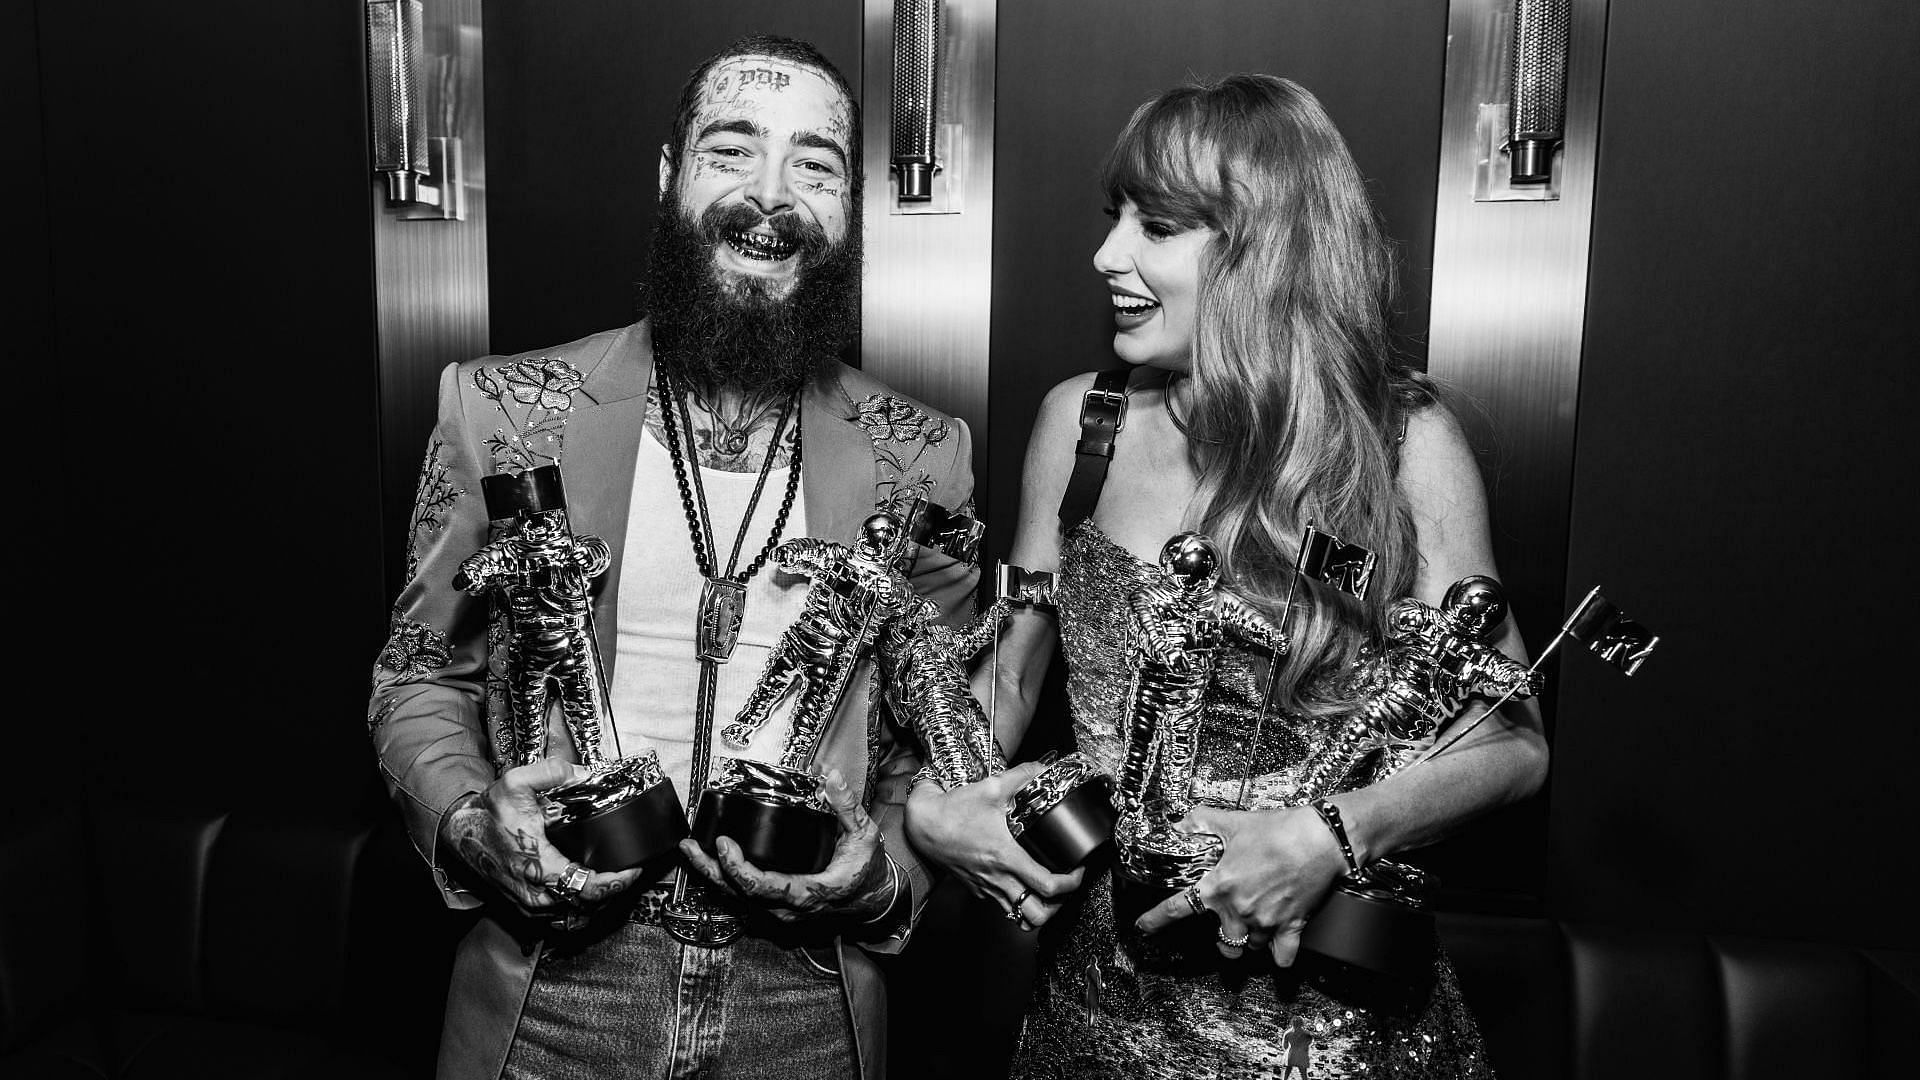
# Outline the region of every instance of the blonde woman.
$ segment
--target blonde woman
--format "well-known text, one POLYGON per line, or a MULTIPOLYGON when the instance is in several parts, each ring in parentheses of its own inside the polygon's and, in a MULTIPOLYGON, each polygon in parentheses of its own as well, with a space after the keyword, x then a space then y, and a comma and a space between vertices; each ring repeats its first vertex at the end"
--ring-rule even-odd
MULTIPOLYGON (((1450 583, 1473 574, 1495 576, 1481 479, 1462 433, 1425 378, 1393 362, 1385 323, 1392 296, 1392 256, 1349 150, 1318 101, 1298 84, 1272 76, 1243 75, 1171 90, 1137 110, 1109 156, 1102 180, 1114 224, 1093 262, 1113 300, 1114 352, 1125 365, 1126 416, 1103 481, 1071 481, 1092 374, 1066 381, 1045 398, 1028 452, 1013 563, 1060 572, 1058 626, 1076 747, 1117 770, 1126 737, 1126 601, 1171 535, 1196 528, 1217 541, 1227 585, 1276 619, 1291 589, 1293 650, 1277 668, 1255 759, 1247 752, 1267 673, 1263 659, 1228 650, 1206 699, 1193 811, 1182 826, 1219 834, 1224 855, 1196 888, 1204 920, 1184 893, 1141 910, 1100 861, 1070 876, 1046 873, 994 825, 1001 804, 1028 769, 948 792, 923 783, 909 802, 909 831, 921 847, 1030 926, 1072 909, 1045 937, 1043 975, 1015 1057, 1015 1076, 1124 1077, 1254 1073, 1277 1052, 1280 1016, 1301 1016, 1318 1032, 1318 1076, 1484 1076, 1484 1048, 1444 959, 1418 1015, 1384 1015, 1323 996, 1295 967, 1301 929, 1348 864, 1331 829, 1313 809, 1285 805, 1301 763, 1330 736, 1331 717, 1355 706, 1345 673, 1364 648, 1381 642, 1386 604, 1409 595, 1436 606, 1450 583), (1293 574, 1296 549, 1307 521, 1379 556, 1365 603, 1293 574), (1204 922, 1200 948, 1172 943, 1204 922), (1230 810, 1249 774, 1250 809, 1230 810)), ((1511 703, 1432 763, 1332 798, 1361 863, 1430 843, 1479 814, 1536 791, 1548 757, 1533 706, 1511 703)), ((1028 612, 1015 618, 1002 645, 995 728, 1002 745, 1018 745, 1056 642, 1052 619, 1028 612)), ((1518 658, 1522 642, 1510 621, 1494 644, 1518 658)))

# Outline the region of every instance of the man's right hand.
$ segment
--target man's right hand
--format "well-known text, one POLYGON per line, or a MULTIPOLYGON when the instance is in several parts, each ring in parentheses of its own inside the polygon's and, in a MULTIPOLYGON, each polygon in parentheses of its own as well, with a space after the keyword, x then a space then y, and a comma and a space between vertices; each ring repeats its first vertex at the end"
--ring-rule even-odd
POLYGON ((1044 769, 1044 763, 1030 762, 947 792, 934 783, 915 784, 908 799, 907 832, 916 849, 958 874, 976 895, 995 901, 1026 929, 1042 925, 1058 911, 1064 898, 1080 887, 1084 870, 1076 869, 1070 874, 1054 874, 1034 860, 1007 831, 1005 811, 1012 794, 1044 769))
MULTIPOLYGON (((572 863, 547 841, 541 792, 587 776, 586 768, 551 759, 508 770, 484 791, 457 800, 441 821, 439 837, 441 848, 453 851, 465 864, 500 890, 506 897, 530 914, 547 914, 564 905, 562 895, 553 889, 572 863)), ((616 873, 590 872, 577 898, 578 904, 590 904, 605 900, 629 887, 642 871, 638 868, 616 873)))

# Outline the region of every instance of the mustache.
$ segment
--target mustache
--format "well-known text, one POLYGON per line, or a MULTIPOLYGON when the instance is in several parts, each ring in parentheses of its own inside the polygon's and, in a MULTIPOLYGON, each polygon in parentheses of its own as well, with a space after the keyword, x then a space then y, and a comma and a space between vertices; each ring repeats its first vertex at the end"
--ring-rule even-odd
POLYGON ((720 244, 728 234, 752 230, 764 224, 784 244, 794 247, 798 253, 802 267, 817 265, 831 253, 833 246, 822 227, 792 211, 783 211, 769 216, 744 203, 716 204, 708 207, 695 223, 696 232, 705 243, 720 244))

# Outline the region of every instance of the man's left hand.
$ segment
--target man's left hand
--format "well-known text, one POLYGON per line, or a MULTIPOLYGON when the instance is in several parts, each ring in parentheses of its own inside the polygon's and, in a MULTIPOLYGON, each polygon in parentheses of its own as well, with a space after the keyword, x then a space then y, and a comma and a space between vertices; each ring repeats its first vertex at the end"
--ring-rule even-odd
POLYGON ((823 778, 823 791, 839 820, 840 831, 831 861, 818 874, 785 874, 764 870, 747 861, 735 841, 723 836, 716 841, 717 859, 707 854, 694 839, 683 840, 679 847, 695 870, 726 892, 762 906, 775 918, 790 922, 828 917, 843 917, 865 920, 877 918, 896 900, 898 891, 907 887, 903 874, 896 875, 889 869, 881 831, 837 770, 828 769, 823 778))

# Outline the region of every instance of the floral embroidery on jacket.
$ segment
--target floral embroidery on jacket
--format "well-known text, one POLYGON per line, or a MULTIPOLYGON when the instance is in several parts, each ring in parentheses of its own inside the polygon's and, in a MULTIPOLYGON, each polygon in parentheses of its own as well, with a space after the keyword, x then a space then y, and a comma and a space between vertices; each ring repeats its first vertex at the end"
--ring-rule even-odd
POLYGON ((859 402, 857 421, 867 433, 884 474, 876 485, 876 507, 905 517, 916 500, 929 498, 935 482, 929 472, 917 464, 928 448, 944 442, 952 429, 947 421, 934 418, 910 404, 890 395, 875 393, 859 402), (903 456, 903 447, 912 449, 910 456, 903 456))
POLYGON ((858 404, 859 422, 877 444, 886 441, 902 443, 922 441, 928 446, 937 445, 945 440, 949 432, 949 424, 944 420, 934 418, 901 399, 886 394, 874 393, 858 404))
POLYGON ((474 387, 499 407, 508 427, 497 429, 485 439, 496 471, 523 471, 560 461, 565 423, 573 407, 575 392, 583 385, 584 376, 567 361, 549 358, 519 360, 490 369, 481 367, 473 372, 474 387))
POLYGON ((417 481, 415 502, 410 516, 408 546, 405 569, 406 580, 410 582, 417 576, 423 538, 438 533, 445 523, 445 514, 459 497, 466 494, 465 488, 456 487, 451 478, 451 466, 442 458, 446 446, 436 434, 430 441, 417 481))
POLYGON ((418 678, 444 668, 451 662, 452 650, 446 635, 425 623, 395 616, 390 636, 377 659, 378 669, 392 672, 404 679, 418 678))

